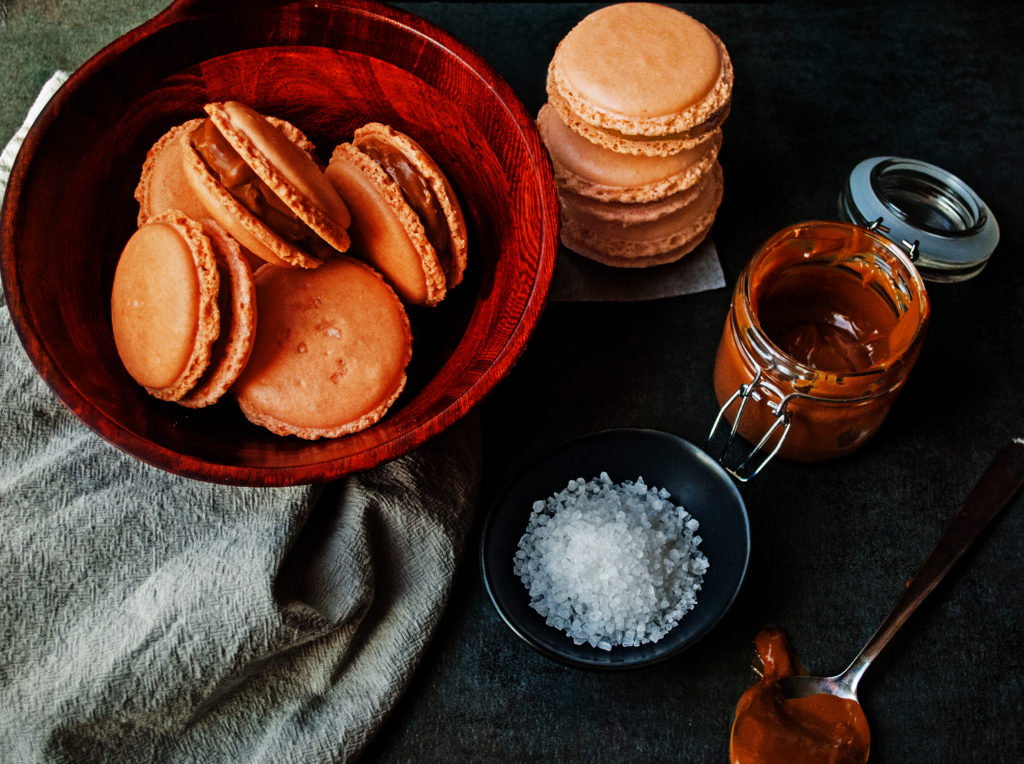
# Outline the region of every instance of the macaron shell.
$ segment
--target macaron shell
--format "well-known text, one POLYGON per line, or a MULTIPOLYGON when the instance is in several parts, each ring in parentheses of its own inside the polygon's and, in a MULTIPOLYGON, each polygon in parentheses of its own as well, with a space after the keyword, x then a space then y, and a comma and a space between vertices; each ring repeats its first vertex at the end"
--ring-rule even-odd
POLYGON ((194 386, 208 365, 212 346, 219 333, 220 318, 217 302, 219 279, 213 247, 199 224, 177 211, 170 211, 156 217, 136 231, 126 244, 116 267, 111 297, 112 330, 117 350, 128 373, 154 396, 164 400, 178 400, 194 386))
POLYGON ((593 126, 625 135, 676 138, 706 122, 732 99, 733 70, 727 50, 721 40, 702 23, 679 11, 653 3, 618 3, 591 13, 572 29, 558 45, 548 70, 548 93, 564 98, 572 112, 593 126))
POLYGON ((694 186, 716 161, 722 142, 721 130, 715 130, 694 147, 668 156, 639 156, 615 152, 593 143, 569 128, 550 104, 545 104, 539 112, 537 122, 540 134, 551 158, 557 185, 562 189, 597 200, 635 203, 652 201, 672 195, 694 186))
POLYGON ((221 332, 211 349, 211 357, 209 366, 194 388, 177 402, 191 408, 205 407, 218 401, 238 378, 245 366, 252 350, 257 319, 255 285, 251 269, 239 245, 216 222, 207 219, 200 222, 214 247, 220 282, 218 305, 220 310, 221 332))
POLYGON ((134 196, 139 203, 138 226, 144 225, 155 216, 174 208, 189 216, 197 219, 208 214, 183 173, 183 156, 180 140, 182 135, 189 135, 202 123, 202 119, 194 119, 172 128, 159 139, 148 152, 134 196))
POLYGON ((295 214, 336 250, 343 252, 349 247, 347 228, 350 222, 349 211, 332 186, 326 181, 320 168, 279 130, 273 127, 263 116, 246 105, 235 101, 207 104, 205 109, 219 131, 249 166, 295 214))
POLYGON ((468 240, 465 219, 457 198, 446 176, 433 158, 425 151, 421 145, 409 136, 381 123, 369 123, 355 131, 352 143, 359 149, 367 139, 376 139, 388 143, 397 149, 429 185, 445 217, 450 237, 450 247, 447 253, 436 252, 445 275, 446 286, 449 290, 461 283, 468 262, 468 240))
POLYGON ((429 243, 419 218, 406 202, 400 189, 381 167, 352 144, 342 143, 335 148, 325 173, 352 212, 351 235, 353 239, 353 254, 366 260, 379 270, 403 300, 410 304, 432 306, 442 301, 446 293, 445 275, 434 249, 429 243))
POLYGON ((272 115, 263 115, 266 120, 284 134, 287 139, 305 153, 315 164, 320 165, 316 152, 316 148, 303 131, 290 122, 276 117, 272 115))
POLYGON ((259 321, 252 356, 232 391, 249 420, 282 435, 295 435, 307 439, 338 436, 364 429, 380 419, 405 387, 405 369, 411 357, 411 332, 407 314, 394 292, 372 268, 348 256, 339 256, 315 270, 279 269, 264 265, 255 275, 259 321))
POLYGON ((671 213, 650 221, 636 222, 627 217, 615 221, 591 214, 585 205, 573 206, 571 198, 563 199, 561 237, 563 242, 569 249, 595 260, 636 267, 672 261, 691 251, 706 235, 714 221, 723 193, 722 171, 717 163, 702 184, 699 193, 690 203, 671 213))

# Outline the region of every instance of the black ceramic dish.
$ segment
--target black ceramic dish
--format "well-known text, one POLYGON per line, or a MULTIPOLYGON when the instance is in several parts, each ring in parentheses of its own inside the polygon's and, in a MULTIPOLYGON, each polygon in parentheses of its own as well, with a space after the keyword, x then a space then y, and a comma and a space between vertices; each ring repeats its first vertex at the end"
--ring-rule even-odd
POLYGON ((482 536, 480 555, 486 588, 498 612, 515 633, 547 657, 575 667, 598 669, 626 669, 649 665, 679 654, 709 632, 730 608, 742 585, 750 554, 750 527, 743 499, 725 471, 701 450, 679 437, 659 431, 636 429, 613 429, 582 436, 545 453, 526 466, 498 498, 487 517, 482 536), (571 478, 592 479, 605 470, 616 483, 641 477, 650 486, 665 487, 671 494, 671 502, 682 506, 700 522, 701 549, 711 563, 693 609, 660 641, 635 647, 615 646, 609 652, 585 644, 576 646, 564 632, 546 624, 542 616, 530 607, 527 589, 513 571, 513 559, 535 501, 542 500, 563 489, 571 478))

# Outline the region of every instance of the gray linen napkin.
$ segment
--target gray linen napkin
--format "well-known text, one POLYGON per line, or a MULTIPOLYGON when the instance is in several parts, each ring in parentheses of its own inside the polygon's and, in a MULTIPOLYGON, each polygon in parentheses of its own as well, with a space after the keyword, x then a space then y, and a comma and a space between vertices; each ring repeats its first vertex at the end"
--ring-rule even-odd
POLYGON ((4 761, 234 761, 313 762, 343 760, 361 752, 405 687, 439 619, 468 530, 480 485, 479 422, 472 416, 408 456, 327 486, 278 489, 224 487, 180 478, 140 463, 94 436, 57 401, 33 369, 18 340, 5 301, 0 304, 0 664, 0 758, 4 761))

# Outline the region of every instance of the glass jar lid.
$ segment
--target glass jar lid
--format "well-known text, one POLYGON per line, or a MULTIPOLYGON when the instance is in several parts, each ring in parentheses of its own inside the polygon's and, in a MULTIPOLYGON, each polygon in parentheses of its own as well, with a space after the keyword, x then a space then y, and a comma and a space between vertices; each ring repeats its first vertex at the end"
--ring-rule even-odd
POLYGON ((859 163, 850 174, 839 200, 839 214, 849 222, 874 228, 891 240, 906 247, 923 278, 937 282, 963 281, 976 275, 983 269, 999 240, 999 229, 993 213, 968 185, 948 171, 923 161, 890 156, 870 158, 859 163))

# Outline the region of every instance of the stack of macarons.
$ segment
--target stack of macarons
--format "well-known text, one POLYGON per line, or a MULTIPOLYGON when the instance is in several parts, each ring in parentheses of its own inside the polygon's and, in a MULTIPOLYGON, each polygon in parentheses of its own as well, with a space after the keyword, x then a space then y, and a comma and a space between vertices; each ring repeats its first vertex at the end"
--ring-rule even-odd
POLYGON ((233 101, 206 105, 207 116, 172 127, 148 152, 135 194, 139 204, 138 227, 120 255, 111 292, 111 321, 116 348, 128 373, 154 397, 195 408, 211 405, 230 391, 248 420, 276 433, 306 438, 335 437, 364 429, 380 419, 403 391, 413 343, 406 305, 437 305, 462 278, 468 257, 465 220, 446 177, 418 143, 389 127, 374 122, 355 132, 354 145, 369 144, 356 165, 345 158, 333 158, 326 173, 310 140, 295 126, 233 101))
POLYGON ((663 5, 648 3, 622 3, 602 8, 585 17, 559 42, 547 72, 547 102, 538 113, 538 128, 551 158, 562 209, 561 241, 572 251, 610 266, 638 268, 673 262, 692 251, 708 234, 722 199, 723 181, 718 155, 722 142, 721 126, 731 107, 733 72, 728 52, 720 39, 703 24, 683 13, 663 5))

